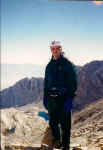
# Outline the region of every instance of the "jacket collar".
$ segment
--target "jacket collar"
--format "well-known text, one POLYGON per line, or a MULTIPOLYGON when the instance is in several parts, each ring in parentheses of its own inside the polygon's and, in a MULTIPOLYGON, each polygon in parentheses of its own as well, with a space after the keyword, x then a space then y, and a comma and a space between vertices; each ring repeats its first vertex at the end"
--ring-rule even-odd
POLYGON ((60 57, 58 59, 54 60, 53 57, 52 55, 51 61, 55 63, 58 63, 62 60, 63 56, 61 54, 60 57))

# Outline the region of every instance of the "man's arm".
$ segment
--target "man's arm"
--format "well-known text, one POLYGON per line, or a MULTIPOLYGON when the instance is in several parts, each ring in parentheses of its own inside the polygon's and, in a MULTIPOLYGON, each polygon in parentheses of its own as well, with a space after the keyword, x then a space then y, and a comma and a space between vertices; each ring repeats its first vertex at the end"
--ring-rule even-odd
POLYGON ((66 112, 70 112, 72 108, 72 104, 73 100, 72 102, 73 98, 77 95, 75 93, 77 89, 77 75, 75 66, 70 62, 70 64, 69 62, 66 69, 67 71, 66 72, 67 90, 68 88, 67 93, 67 99, 64 104, 64 109, 65 107, 66 112))
POLYGON ((44 88, 43 93, 44 91, 43 100, 43 104, 46 109, 48 109, 47 102, 47 87, 48 79, 48 75, 47 66, 45 70, 44 85, 44 88))
POLYGON ((77 74, 75 65, 70 62, 68 62, 67 67, 67 75, 66 73, 67 78, 67 82, 68 86, 67 84, 69 97, 74 98, 74 96, 77 94, 75 93, 77 89, 77 74))
POLYGON ((48 80, 48 69, 47 65, 45 71, 44 84, 44 96, 47 96, 47 92, 48 80))

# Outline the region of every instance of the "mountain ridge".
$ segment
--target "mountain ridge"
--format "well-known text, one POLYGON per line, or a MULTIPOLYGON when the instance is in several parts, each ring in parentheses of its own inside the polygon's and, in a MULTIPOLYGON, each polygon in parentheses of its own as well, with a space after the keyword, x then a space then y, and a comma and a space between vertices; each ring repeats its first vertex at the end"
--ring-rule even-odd
MULTIPOLYGON (((103 61, 93 61, 89 63, 83 66, 84 67, 77 66, 78 79, 78 83, 77 96, 74 98, 73 103, 73 112, 79 110, 79 111, 89 104, 103 97, 103 61)), ((1 104, 1 108, 22 106, 27 104, 38 103, 42 103, 43 93, 43 82, 44 82, 43 78, 39 78, 35 77, 29 78, 27 77, 18 81, 12 86, 1 91, 1 99, 2 97, 1 104), (8 100, 8 104, 7 102, 8 100)))

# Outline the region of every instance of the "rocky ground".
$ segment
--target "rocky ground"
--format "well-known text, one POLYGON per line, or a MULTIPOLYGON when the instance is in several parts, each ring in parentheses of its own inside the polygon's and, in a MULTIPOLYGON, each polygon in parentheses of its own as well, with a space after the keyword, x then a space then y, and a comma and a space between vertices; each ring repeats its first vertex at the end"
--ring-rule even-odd
MULTIPOLYGON (((28 107, 19 109, 19 108, 14 109, 16 108, 2 109, 1 112, 1 146, 2 150, 13 149, 25 149, 29 150, 30 149, 34 149, 39 146, 45 130, 48 125, 48 121, 46 121, 42 118, 37 115, 39 111, 44 111, 44 109, 40 109, 37 107, 32 106, 34 107, 28 107)), ((95 103, 94 103, 83 110, 73 115, 72 123, 71 142, 71 150, 103 150, 103 112, 102 108, 103 104, 103 99, 95 103)))
MULTIPOLYGON (((103 106, 102 108, 103 104, 103 99, 102 99, 98 100, 98 101, 91 104, 87 106, 81 111, 73 115, 72 130, 72 138, 73 142, 78 144, 81 147, 85 146, 89 150, 93 150, 91 149, 98 150, 102 150, 103 148, 103 106)), ((85 149, 83 148, 82 148, 83 150, 85 149)))

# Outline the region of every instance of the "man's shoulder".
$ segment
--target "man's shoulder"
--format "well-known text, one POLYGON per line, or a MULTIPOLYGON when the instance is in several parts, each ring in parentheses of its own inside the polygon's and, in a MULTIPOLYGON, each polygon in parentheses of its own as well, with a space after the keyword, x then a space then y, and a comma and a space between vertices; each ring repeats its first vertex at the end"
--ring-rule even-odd
POLYGON ((74 65, 68 58, 64 57, 63 58, 64 63, 71 66, 74 65))
POLYGON ((51 61, 49 61, 46 66, 47 67, 49 67, 51 65, 51 61))
POLYGON ((76 72, 76 65, 71 61, 64 57, 65 65, 64 65, 67 71, 68 69, 71 70, 72 70, 76 72))
POLYGON ((51 59, 46 65, 46 71, 51 65, 51 59))

